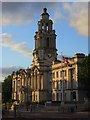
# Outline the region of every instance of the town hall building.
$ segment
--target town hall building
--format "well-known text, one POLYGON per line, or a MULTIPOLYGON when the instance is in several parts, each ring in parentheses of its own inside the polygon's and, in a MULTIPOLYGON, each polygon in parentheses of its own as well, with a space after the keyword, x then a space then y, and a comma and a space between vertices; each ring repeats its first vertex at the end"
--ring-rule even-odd
MULTIPOLYGON (((12 88, 12 99, 18 101, 19 103, 23 103, 28 101, 31 102, 35 102, 54 101, 77 101, 79 100, 78 81, 78 73, 80 61, 86 56, 84 54, 80 53, 75 54, 74 57, 70 58, 66 58, 72 66, 68 66, 63 62, 62 61, 57 59, 57 55, 56 40, 56 36, 57 36, 54 29, 53 28, 53 22, 49 17, 49 15, 46 8, 44 8, 43 11, 42 15, 41 13, 41 18, 38 22, 38 30, 39 31, 35 32, 34 40, 35 38, 35 47, 33 51, 33 58, 32 63, 30 68, 26 69, 21 69, 18 71, 13 73, 12 88)), ((83 100, 83 96, 81 95, 80 99, 83 100)))

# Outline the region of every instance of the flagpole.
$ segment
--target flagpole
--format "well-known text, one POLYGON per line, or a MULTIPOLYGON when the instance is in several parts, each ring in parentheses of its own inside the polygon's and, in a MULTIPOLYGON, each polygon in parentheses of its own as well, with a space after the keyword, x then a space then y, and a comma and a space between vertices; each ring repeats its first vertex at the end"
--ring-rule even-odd
MULTIPOLYGON (((66 81, 64 84, 64 76, 63 63, 64 62, 66 66, 68 71, 69 71, 69 67, 72 67, 72 65, 68 60, 68 59, 63 56, 61 51, 62 60, 61 61, 61 65, 62 77, 62 90, 61 88, 62 94, 62 100, 64 104, 65 97, 64 93, 66 89, 66 87, 64 90, 64 85, 66 85, 66 81)), ((70 82, 71 86, 71 90, 73 94, 73 89, 72 76, 72 70, 71 72, 71 82, 70 80, 71 84, 70 82)), ((69 84, 69 83, 68 82, 68 84, 69 84)))
MULTIPOLYGON (((63 63, 63 57, 61 60, 61 68, 62 80, 62 90, 61 88, 62 94, 62 98, 61 103, 64 104, 64 76, 63 63)), ((61 58, 63 55, 61 51, 61 53, 61 58)))

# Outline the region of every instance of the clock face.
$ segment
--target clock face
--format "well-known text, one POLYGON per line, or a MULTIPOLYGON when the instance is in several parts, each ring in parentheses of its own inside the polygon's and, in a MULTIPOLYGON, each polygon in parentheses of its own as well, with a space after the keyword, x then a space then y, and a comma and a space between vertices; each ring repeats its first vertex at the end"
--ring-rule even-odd
POLYGON ((52 56, 52 54, 49 53, 48 56, 50 59, 52 56))
POLYGON ((51 60, 53 57, 51 53, 49 53, 46 55, 46 59, 51 61, 51 60))

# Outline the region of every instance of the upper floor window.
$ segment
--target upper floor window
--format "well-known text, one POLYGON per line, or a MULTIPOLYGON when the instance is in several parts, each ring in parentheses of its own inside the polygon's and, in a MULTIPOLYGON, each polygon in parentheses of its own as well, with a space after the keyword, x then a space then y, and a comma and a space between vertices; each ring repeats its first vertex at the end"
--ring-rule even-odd
POLYGON ((64 76, 68 75, 67 74, 66 69, 64 72, 64 76))
POLYGON ((13 86, 15 92, 15 82, 15 80, 13 84, 14 84, 13 86))
POLYGON ((62 77, 62 71, 60 71, 60 77, 62 77))
POLYGON ((59 89, 59 82, 57 80, 57 89, 59 89))
POLYGON ((58 72, 56 72, 56 76, 58 79, 58 72))
POLYGON ((42 33, 44 30, 44 24, 42 22, 42 33))
POLYGON ((49 37, 47 37, 47 47, 49 47, 49 37))
POLYGON ((48 23, 46 23, 46 30, 48 30, 48 23))
POLYGON ((63 86, 62 80, 60 80, 60 89, 62 89, 62 84, 63 86))
POLYGON ((60 77, 66 77, 67 75, 67 71, 65 70, 61 71, 60 72, 60 77))
POLYGON ((59 93, 58 92, 56 97, 58 102, 59 98, 59 93))

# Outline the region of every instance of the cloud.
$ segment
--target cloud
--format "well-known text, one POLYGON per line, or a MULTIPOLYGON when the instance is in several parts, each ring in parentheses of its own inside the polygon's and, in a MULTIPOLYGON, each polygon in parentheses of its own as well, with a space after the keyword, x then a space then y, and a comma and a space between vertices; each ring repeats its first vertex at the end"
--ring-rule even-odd
POLYGON ((57 22, 57 20, 63 19, 63 15, 61 11, 60 10, 60 6, 57 5, 54 11, 53 15, 52 19, 53 17, 52 21, 53 19, 53 22, 57 22))
POLYGON ((56 4, 57 3, 49 2, 43 2, 45 3, 41 2, 3 2, 2 5, 2 17, 0 19, 0 24, 6 25, 15 24, 24 24, 33 22, 34 18, 37 14, 39 12, 43 9, 43 7, 53 8, 56 4))
POLYGON ((46 7, 49 9, 47 10, 51 10, 53 11, 53 15, 52 17, 54 21, 54 22, 58 22, 56 21, 61 19, 66 20, 67 20, 70 26, 74 28, 79 34, 86 36, 88 36, 88 3, 86 2, 3 2, 2 7, 2 17, 0 19, 0 24, 7 25, 14 24, 18 25, 16 24, 24 24, 34 22, 34 21, 42 11, 43 8, 46 7))
POLYGON ((64 3, 63 6, 64 10, 66 14, 66 18, 69 22, 70 25, 76 29, 79 34, 86 36, 88 36, 88 3, 83 3, 79 2, 81 3, 64 3))
MULTIPOLYGON (((16 2, 41 2, 41 0, 1 0, 4 2, 13 2, 11 1, 16 2)), ((42 2, 64 2, 62 1, 67 2, 67 0, 48 0, 50 1, 46 0, 42 0, 42 2)))
POLYGON ((11 66, 9 67, 5 67, 1 68, 0 66, 0 81, 4 80, 5 78, 6 77, 11 74, 12 74, 13 71, 15 71, 15 72, 20 69, 22 68, 20 67, 11 66))
POLYGON ((4 34, 0 34, 0 46, 5 47, 7 47, 14 51, 15 51, 25 56, 30 57, 32 56, 32 50, 30 50, 27 46, 26 42, 19 42, 21 43, 16 42, 13 40, 13 36, 11 34, 3 33, 4 34))
POLYGON ((1 20, 0 23, 4 24, 2 25, 16 24, 21 24, 25 22, 26 23, 27 23, 30 22, 28 23, 32 22, 32 19, 33 15, 30 9, 28 4, 26 3, 20 2, 22 3, 18 2, 20 3, 16 2, 12 2, 8 3, 10 2, 4 2, 6 3, 2 3, 2 19, 0 19, 1 20))

